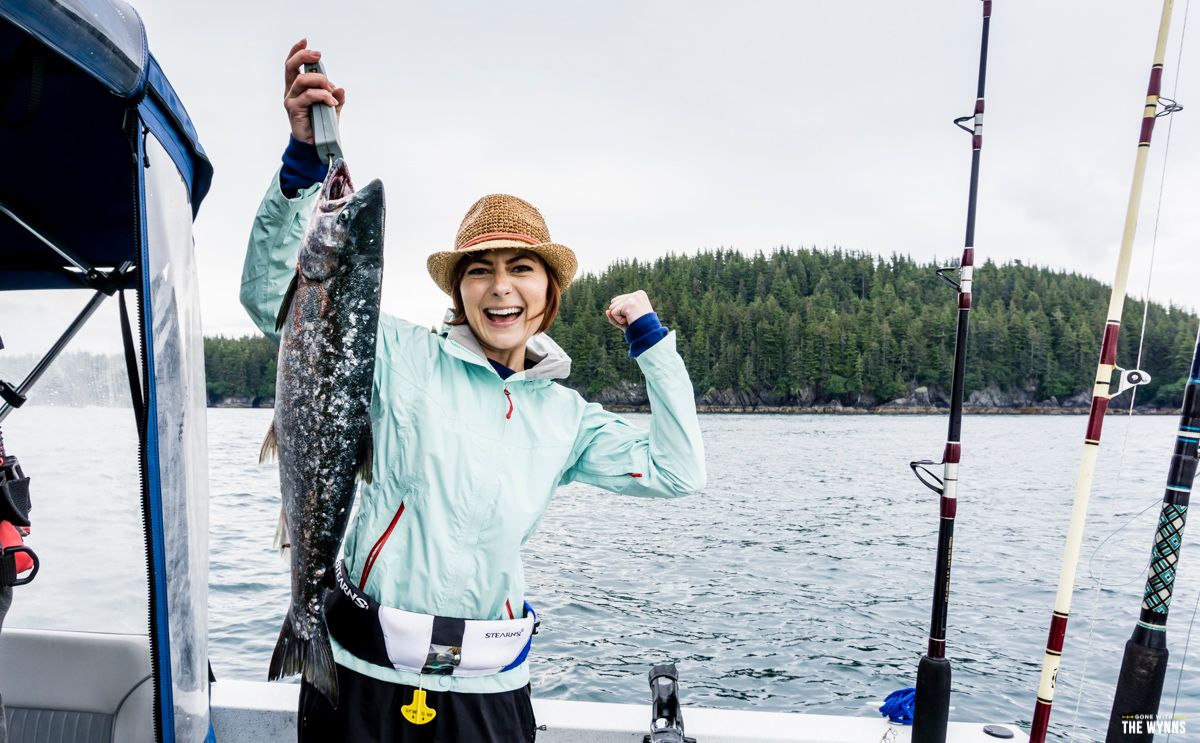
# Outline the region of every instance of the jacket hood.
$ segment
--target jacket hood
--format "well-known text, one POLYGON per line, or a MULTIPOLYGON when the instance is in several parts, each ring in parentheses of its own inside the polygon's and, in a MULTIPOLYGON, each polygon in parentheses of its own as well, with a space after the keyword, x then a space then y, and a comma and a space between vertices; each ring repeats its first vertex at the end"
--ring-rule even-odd
MULTIPOLYGON (((526 349, 526 369, 513 374, 507 381, 533 380, 537 379, 552 380, 566 380, 571 372, 571 359, 563 349, 546 334, 541 333, 529 338, 526 349)), ((454 325, 444 322, 439 334, 445 339, 447 351, 466 361, 483 366, 494 372, 481 345, 468 324, 454 325)), ((447 312, 447 320, 453 315, 452 310, 447 312)))

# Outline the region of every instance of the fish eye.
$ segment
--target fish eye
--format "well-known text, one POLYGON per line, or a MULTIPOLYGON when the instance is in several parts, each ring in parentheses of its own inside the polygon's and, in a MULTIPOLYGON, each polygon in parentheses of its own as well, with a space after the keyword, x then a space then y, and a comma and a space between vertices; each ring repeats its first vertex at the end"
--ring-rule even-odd
POLYGON ((340 223, 345 223, 350 221, 350 214, 348 210, 344 210, 337 216, 337 221, 340 223))

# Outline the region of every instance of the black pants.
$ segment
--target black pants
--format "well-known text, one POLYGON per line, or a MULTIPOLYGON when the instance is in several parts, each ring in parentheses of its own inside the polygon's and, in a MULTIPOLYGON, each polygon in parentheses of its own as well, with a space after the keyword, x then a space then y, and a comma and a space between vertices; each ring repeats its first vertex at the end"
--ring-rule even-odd
POLYGON ((423 725, 412 724, 401 715, 401 706, 412 704, 414 687, 384 682, 337 665, 340 703, 336 709, 312 686, 302 680, 299 700, 298 743, 525 743, 535 741, 536 729, 529 687, 509 692, 489 694, 469 694, 426 690, 426 705, 436 711, 435 719, 423 725))

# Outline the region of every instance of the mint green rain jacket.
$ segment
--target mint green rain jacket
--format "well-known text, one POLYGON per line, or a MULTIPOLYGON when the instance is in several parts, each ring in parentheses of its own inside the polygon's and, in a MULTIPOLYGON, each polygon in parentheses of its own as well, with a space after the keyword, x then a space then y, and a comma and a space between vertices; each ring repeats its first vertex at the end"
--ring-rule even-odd
MULTIPOLYGON (((383 605, 421 613, 473 619, 508 619, 507 605, 519 614, 527 596, 520 550, 536 530, 558 486, 579 481, 621 494, 666 497, 695 493, 706 485, 705 463, 692 386, 672 332, 635 359, 645 377, 653 414, 647 433, 555 381, 568 377, 571 359, 545 334, 530 339, 528 352, 538 362, 504 380, 493 370, 468 326, 444 327, 441 334, 383 313, 380 320, 371 409, 374 444, 374 483, 362 485, 343 548, 348 575, 357 586, 371 550, 381 544, 363 590, 383 605)), ((292 275, 299 246, 320 183, 289 200, 280 192, 277 175, 258 210, 249 241, 241 288, 241 302, 261 331, 277 341, 275 318, 292 275)), ((528 661, 506 672, 480 677, 425 676, 376 665, 355 657, 334 641, 335 660, 348 668, 385 681, 467 693, 493 693, 521 688, 529 682, 528 661)))

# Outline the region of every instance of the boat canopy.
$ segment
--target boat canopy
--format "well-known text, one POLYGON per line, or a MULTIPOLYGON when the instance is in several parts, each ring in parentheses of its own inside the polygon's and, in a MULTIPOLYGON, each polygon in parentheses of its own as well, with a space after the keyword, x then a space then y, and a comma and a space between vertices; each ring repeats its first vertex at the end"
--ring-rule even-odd
MULTIPOLYGON (((91 289, 75 322, 18 386, 32 404, 10 416, 9 448, 30 444, 21 454, 28 470, 42 457, 61 463, 84 461, 63 434, 37 448, 38 415, 52 417, 59 431, 69 430, 74 421, 111 421, 101 470, 110 481, 122 467, 135 474, 111 487, 84 466, 50 467, 55 477, 33 478, 35 538, 56 526, 47 519, 70 516, 63 504, 75 497, 95 528, 97 494, 108 486, 117 500, 140 505, 145 552, 145 579, 133 578, 135 595, 144 593, 150 621, 131 630, 147 649, 154 696, 140 725, 160 743, 211 741, 207 642, 208 488, 204 364, 192 231, 193 220, 209 188, 213 171, 186 111, 148 47, 145 29, 133 8, 120 0, 3 0, 0 11, 0 140, 5 146, 5 177, 0 180, 0 290, 36 313, 42 302, 70 302, 77 292, 29 292, 44 289, 91 289), (91 396, 77 406, 39 407, 37 380, 106 297, 120 294, 121 327, 110 356, 82 355, 88 363, 117 358, 132 417, 91 396), (126 445, 121 443, 115 413, 130 432, 126 445), (39 497, 56 506, 38 511, 39 497), (137 300, 126 312, 126 293, 137 300)), ((45 554, 40 578, 14 595, 14 614, 28 609, 51 593, 75 555, 62 551, 55 568, 45 554)), ((141 572, 125 564, 107 564, 101 552, 85 570, 108 571, 112 582, 96 592, 90 584, 61 594, 86 602, 88 592, 104 595, 141 572)), ((93 554, 95 533, 59 530, 73 537, 75 553, 93 554)), ((97 621, 87 610, 56 605, 53 616, 84 622, 97 621)), ((100 378, 97 367, 69 379, 100 378)), ((0 407, 0 422, 14 410, 9 404, 0 407)))
MULTIPOLYGON (((137 141, 146 127, 163 146, 181 176, 194 217, 211 183, 212 169, 184 107, 149 49, 143 25, 135 10, 120 0, 6 0, 0 7, 0 61, 7 73, 0 82, 0 130, 3 134, 6 176, 0 184, 0 202, 43 235, 72 253, 87 266, 115 268, 128 258, 137 243, 137 191, 131 187, 138 164, 137 141)), ((79 271, 10 219, 0 219, 0 241, 5 254, 0 290, 85 286, 79 271)))

